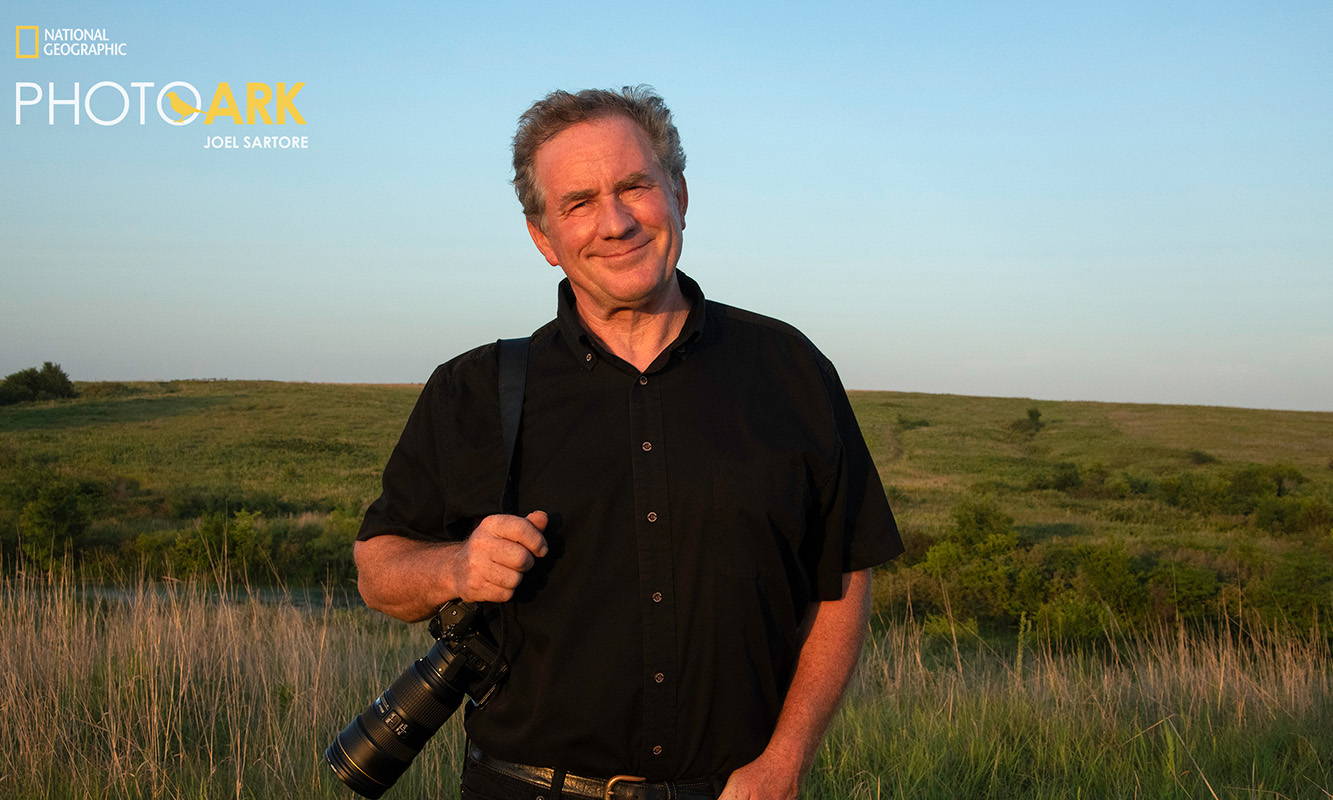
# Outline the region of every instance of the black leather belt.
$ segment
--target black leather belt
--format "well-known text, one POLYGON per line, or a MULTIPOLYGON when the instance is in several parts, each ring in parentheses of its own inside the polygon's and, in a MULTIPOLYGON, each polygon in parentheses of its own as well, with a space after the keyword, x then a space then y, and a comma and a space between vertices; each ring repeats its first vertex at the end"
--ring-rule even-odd
MULTIPOLYGON (((637 776, 620 775, 607 778, 594 778, 565 773, 559 795, 597 800, 716 800, 721 788, 708 781, 687 783, 675 782, 650 783, 637 776)), ((523 782, 537 789, 551 790, 558 774, 553 768, 528 766, 505 761, 485 755, 474 745, 469 744, 468 757, 473 764, 523 782)))

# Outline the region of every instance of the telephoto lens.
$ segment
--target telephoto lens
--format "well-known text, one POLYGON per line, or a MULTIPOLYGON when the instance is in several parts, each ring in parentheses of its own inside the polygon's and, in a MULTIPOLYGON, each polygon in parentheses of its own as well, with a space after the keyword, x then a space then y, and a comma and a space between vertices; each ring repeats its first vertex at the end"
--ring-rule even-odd
POLYGON ((443 607, 431 625, 437 641, 426 656, 410 665, 372 704, 341 731, 325 751, 324 757, 340 780, 357 793, 371 799, 379 797, 397 781, 426 744, 462 702, 466 693, 485 701, 507 671, 496 646, 479 631, 471 629, 478 616, 478 607, 457 600, 443 607))

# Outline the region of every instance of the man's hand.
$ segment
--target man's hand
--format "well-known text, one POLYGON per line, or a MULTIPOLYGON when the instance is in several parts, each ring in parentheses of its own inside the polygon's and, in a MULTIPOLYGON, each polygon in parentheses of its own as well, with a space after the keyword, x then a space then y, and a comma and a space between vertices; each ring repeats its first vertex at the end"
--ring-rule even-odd
POLYGON ((524 575, 548 549, 543 533, 548 523, 547 513, 535 511, 524 517, 497 515, 485 518, 466 542, 419 541, 395 535, 381 535, 355 544, 353 552, 358 571, 358 587, 368 606, 401 620, 412 622, 430 618, 445 602, 458 598, 470 601, 503 601, 510 598, 524 575))
POLYGON ((732 772, 718 800, 790 800, 797 797, 803 771, 800 763, 783 765, 774 763, 770 764, 765 754, 754 761, 732 772))
POLYGON ((797 797, 802 779, 812 764, 825 731, 840 701, 857 663, 868 627, 871 597, 871 571, 867 569, 843 575, 843 595, 840 599, 812 603, 802 627, 802 640, 793 678, 769 744, 756 760, 732 772, 719 800, 792 800, 797 797))
POLYGON ((525 573, 535 565, 535 559, 546 555, 548 547, 543 535, 548 522, 547 513, 535 511, 524 517, 496 515, 485 518, 462 545, 451 550, 448 568, 452 573, 453 584, 461 599, 470 602, 503 602, 510 599, 525 573))

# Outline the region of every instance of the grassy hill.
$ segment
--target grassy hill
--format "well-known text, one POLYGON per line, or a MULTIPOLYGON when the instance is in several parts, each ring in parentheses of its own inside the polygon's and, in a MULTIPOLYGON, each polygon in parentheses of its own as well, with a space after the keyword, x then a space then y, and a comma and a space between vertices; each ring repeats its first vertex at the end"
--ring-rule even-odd
POLYGON ((876 586, 880 607, 912 605, 919 613, 961 617, 966 624, 1014 629, 1026 623, 1072 635, 1098 636, 1109 626, 1237 617, 1251 609, 1269 621, 1305 629, 1333 607, 1333 414, 1208 407, 1062 402, 890 393, 855 393, 853 403, 904 530, 909 553, 876 586))
MULTIPOLYGON (((1276 615, 1306 622, 1333 602, 1333 414, 1226 408, 1065 402, 858 391, 851 397, 910 550, 877 580, 877 601, 885 608, 910 603, 922 614, 949 612, 971 623, 1012 627, 1028 618, 1066 629, 1099 629, 1109 614, 1133 621, 1217 612, 1248 601, 1276 615)), ((258 572, 298 581, 350 577, 350 541, 364 507, 378 494, 379 474, 420 389, 409 385, 341 385, 238 381, 80 384, 80 399, 0 408, 0 536, 6 561, 49 558, 69 547, 87 560, 171 573, 214 570, 223 553, 258 572)))
MULTIPOLYGON (((852 397, 910 550, 874 577, 879 618, 845 703, 809 776, 804 798, 1329 797, 1333 787, 1331 654, 1327 618, 1333 607, 1333 414, 999 399, 875 392, 852 397)), ((0 408, 0 697, 24 698, 0 716, 0 797, 347 797, 319 755, 334 735, 428 646, 424 631, 363 610, 293 603, 286 594, 213 583, 246 567, 253 583, 278 574, 290 583, 350 579, 350 540, 419 387, 229 382, 82 384, 78 400, 0 408), (32 568, 69 549, 86 570, 32 568), (99 567, 130 578, 126 586, 99 593, 99 567)), ((403 796, 430 795, 455 781, 465 736, 456 713, 394 789, 403 796)))

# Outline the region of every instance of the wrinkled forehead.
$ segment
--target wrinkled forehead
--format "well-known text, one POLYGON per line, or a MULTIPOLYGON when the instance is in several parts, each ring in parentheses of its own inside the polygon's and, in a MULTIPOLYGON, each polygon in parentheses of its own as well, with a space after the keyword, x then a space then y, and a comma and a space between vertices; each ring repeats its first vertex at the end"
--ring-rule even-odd
POLYGON ((647 135, 634 120, 619 116, 576 122, 545 141, 536 151, 534 161, 537 180, 543 192, 560 190, 555 184, 604 178, 615 180, 632 173, 650 174, 660 180, 668 179, 653 151, 647 135))

